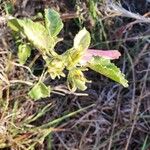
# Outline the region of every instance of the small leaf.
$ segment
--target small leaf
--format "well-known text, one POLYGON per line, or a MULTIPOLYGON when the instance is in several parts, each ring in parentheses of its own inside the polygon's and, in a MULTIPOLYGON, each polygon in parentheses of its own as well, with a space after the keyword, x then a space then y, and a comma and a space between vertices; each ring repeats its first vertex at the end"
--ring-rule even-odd
POLYGON ((62 29, 63 28, 63 24, 61 19, 59 13, 52 9, 45 9, 45 19, 46 27, 48 31, 50 36, 52 37, 56 37, 62 29))
POLYGON ((86 90, 87 86, 86 85, 85 86, 86 82, 90 82, 84 77, 84 75, 81 69, 75 68, 74 67, 71 71, 70 69, 67 79, 68 88, 72 91, 74 91, 72 92, 76 91, 76 89, 82 90, 82 91, 86 90))
POLYGON ((80 32, 79 30, 79 33, 75 36, 74 41, 74 47, 75 49, 82 48, 80 49, 85 50, 89 47, 91 39, 90 34, 84 27, 80 32))
POLYGON ((125 87, 128 87, 128 82, 125 78, 125 75, 122 73, 121 73, 120 69, 116 67, 113 63, 111 63, 109 59, 107 59, 99 57, 95 57, 88 63, 88 67, 97 72, 102 74, 111 79, 121 84, 125 87))
POLYGON ((49 97, 50 96, 51 88, 46 86, 43 82, 39 82, 35 85, 34 86, 31 90, 30 90, 28 94, 29 94, 30 97, 36 100, 40 99, 41 98, 49 97))
POLYGON ((47 68, 48 68, 48 71, 52 79, 55 79, 56 77, 60 78, 60 76, 65 77, 65 73, 64 75, 63 71, 65 67, 65 61, 66 61, 62 55, 58 55, 58 56, 51 58, 49 58, 45 59, 47 68))
POLYGON ((80 62, 82 58, 86 53, 88 46, 89 48, 91 38, 90 35, 90 34, 85 28, 80 31, 79 32, 75 37, 74 42, 74 47, 66 51, 63 55, 66 55, 66 58, 68 62, 67 67, 68 71, 69 70, 74 67, 80 62))
POLYGON ((30 47, 26 44, 21 45, 23 44, 19 45, 18 50, 18 56, 20 64, 25 64, 26 60, 27 60, 31 53, 31 51, 30 47))

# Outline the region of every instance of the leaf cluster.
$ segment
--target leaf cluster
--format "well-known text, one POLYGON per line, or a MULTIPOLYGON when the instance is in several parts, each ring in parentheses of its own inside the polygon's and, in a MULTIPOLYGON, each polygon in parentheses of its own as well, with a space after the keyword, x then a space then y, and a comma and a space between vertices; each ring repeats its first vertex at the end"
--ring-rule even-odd
MULTIPOLYGON (((100 73, 117 82, 121 84, 126 87, 128 86, 127 81, 124 76, 121 72, 114 64, 109 61, 111 60, 98 56, 92 55, 92 58, 87 61, 84 65, 81 63, 87 54, 88 47, 90 46, 91 37, 89 32, 84 28, 75 36, 74 40, 73 47, 67 50, 62 54, 60 55, 56 53, 55 48, 56 44, 61 40, 58 36, 63 27, 63 23, 60 17, 59 13, 52 9, 45 9, 45 19, 44 23, 34 22, 30 19, 20 19, 14 18, 8 21, 8 25, 14 32, 19 33, 22 37, 26 37, 30 43, 32 45, 38 50, 44 60, 46 64, 46 73, 49 73, 50 77, 54 79, 67 76, 67 84, 69 89, 74 92, 78 89, 83 91, 87 88, 85 83, 89 82, 85 77, 83 72, 88 70, 88 68, 100 73), (64 69, 69 70, 67 75, 64 73, 64 69)), ((38 99, 49 96, 52 89, 44 84, 44 81, 39 80, 38 82, 34 84, 34 85, 29 92, 29 96, 34 99, 38 99)), ((31 49, 28 43, 21 43, 18 48, 18 56, 20 64, 25 64, 27 60, 31 53, 31 49)))

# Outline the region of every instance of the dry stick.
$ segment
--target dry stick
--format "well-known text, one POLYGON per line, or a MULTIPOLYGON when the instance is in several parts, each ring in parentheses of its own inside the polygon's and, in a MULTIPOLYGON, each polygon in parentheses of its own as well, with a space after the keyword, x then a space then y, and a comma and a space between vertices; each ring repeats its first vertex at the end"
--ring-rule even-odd
POLYGON ((132 94, 131 107, 132 108, 130 118, 132 120, 133 115, 132 117, 134 110, 134 103, 136 88, 136 84, 135 80, 136 82, 135 77, 135 73, 134 64, 130 55, 128 52, 128 51, 125 46, 122 45, 123 49, 124 47, 125 52, 127 55, 131 64, 132 75, 133 81, 133 90, 132 94))
POLYGON ((21 84, 25 84, 31 86, 33 86, 33 83, 28 81, 18 80, 10 80, 10 82, 9 80, 10 84, 16 84, 20 83, 21 84))
POLYGON ((29 65, 29 68, 33 68, 32 67, 35 62, 40 56, 42 54, 37 54, 29 65))
MULTIPOLYGON (((148 45, 147 43, 141 51, 133 62, 134 67, 138 64, 140 59, 148 48, 149 47, 149 43, 148 45)), ((126 76, 128 76, 133 67, 131 67, 128 72, 126 76)), ((135 81, 130 81, 132 83, 135 81)), ((126 51, 125 50, 125 52, 126 52, 126 51)))
POLYGON ((80 140, 79 147, 79 149, 83 149, 82 144, 83 143, 85 138, 91 127, 92 123, 90 123, 87 128, 87 129, 83 134, 80 140))
POLYGON ((122 87, 120 87, 119 90, 119 92, 117 96, 117 102, 115 108, 116 112, 115 110, 113 121, 112 129, 109 142, 108 149, 108 150, 112 150, 111 149, 113 138, 113 136, 115 127, 114 123, 115 125, 115 121, 117 116, 117 108, 119 105, 119 100, 120 92, 122 91, 122 87))
MULTIPOLYGON (((136 122, 138 118, 138 114, 141 103, 142 97, 143 97, 144 89, 146 85, 146 80, 148 76, 148 71, 147 71, 145 75, 145 81, 144 81, 140 96, 138 100, 137 108, 135 113, 133 122, 129 137, 127 141, 127 143, 125 149, 125 150, 129 150, 128 149, 130 142, 134 129, 134 128, 136 124, 136 122)), ((150 68, 150 63, 148 66, 148 70, 150 68)))
POLYGON ((58 85, 59 86, 55 86, 53 89, 53 92, 56 92, 54 93, 58 92, 64 94, 62 93, 68 94, 72 94, 76 96, 88 96, 88 94, 86 93, 74 93, 70 91, 67 90, 67 88, 66 90, 64 86, 58 85))
MULTIPOLYGON (((116 109, 114 110, 116 110, 114 114, 113 125, 110 137, 109 143, 108 150, 112 150, 111 149, 113 138, 113 137, 115 126, 114 127, 115 120, 117 116, 117 109, 119 105, 119 100, 120 92, 121 92, 123 88, 121 87, 120 86, 117 97, 116 109)), ((125 69, 125 62, 124 60, 122 72, 123 71, 124 73, 125 69)))
POLYGON ((137 71, 137 73, 141 73, 140 74, 144 72, 150 71, 150 69, 148 70, 137 71))
MULTIPOLYGON (((145 44, 145 45, 141 51, 133 62, 132 59, 130 59, 130 62, 132 62, 132 66, 128 73, 132 70, 132 73, 134 78, 135 76, 134 74, 135 74, 135 72, 133 72, 134 70, 133 69, 139 62, 140 59, 143 54, 148 48, 149 46, 148 42, 147 44, 145 44), (133 73, 134 73, 134 74, 133 73)), ((135 82, 136 80, 133 78, 133 85, 135 90, 136 85, 134 85, 136 82, 135 82)), ((129 58, 130 55, 129 54, 126 48, 124 47, 125 48, 125 51, 127 54, 129 58)), ((132 98, 132 102, 133 102, 132 105, 134 110, 134 103, 132 98)), ((149 69, 147 69, 146 71, 149 71, 149 69)), ((130 57, 131 58, 131 57, 130 57)), ((135 91, 134 91, 135 92, 135 91)), ((135 93, 134 93, 135 94, 135 93)), ((133 97, 134 98, 134 97, 133 97)), ((132 118, 132 117, 131 117, 132 118)))
POLYGON ((142 34, 142 36, 128 37, 130 38, 119 39, 108 41, 101 42, 97 44, 92 45, 92 47, 94 47, 102 44, 103 43, 107 43, 120 42, 133 41, 139 40, 142 39, 146 39, 150 38, 150 35, 147 35, 143 36, 142 34))
MULTIPOLYGON (((129 124, 126 125, 121 129, 115 133, 114 133, 113 137, 115 137, 119 135, 129 127, 129 124)), ((109 139, 106 140, 100 144, 96 150, 98 150, 102 149, 102 147, 106 146, 109 141, 109 139)))
POLYGON ((15 100, 19 98, 26 97, 28 95, 25 93, 23 94, 22 94, 15 96, 10 97, 10 101, 14 100, 15 98, 15 100))
MULTIPOLYGON (((121 130, 115 133, 114 133, 113 137, 115 137, 120 134, 128 128, 129 128, 130 124, 131 123, 127 123, 121 130)), ((102 148, 102 147, 107 145, 107 144, 110 140, 110 138, 108 139, 101 144, 98 148, 98 149, 102 148)), ((139 99, 143 100, 142 99, 146 97, 144 96, 139 96, 137 99, 139 98, 139 99), (141 97, 142 98, 140 98, 140 97, 141 97)), ((137 116, 137 118, 141 118, 139 117, 137 116)), ((145 109, 145 111, 146 111, 146 110, 145 109)))
POLYGON ((87 113, 78 120, 72 127, 73 128, 82 122, 83 120, 84 119, 91 115, 92 114, 98 112, 96 111, 98 110, 95 109, 91 110, 91 111, 87 113))
POLYGON ((68 148, 68 147, 64 142, 60 136, 56 133, 55 134, 58 138, 66 150, 70 150, 70 148, 68 148))
MULTIPOLYGON (((150 107, 149 107, 143 111, 140 115, 142 117, 143 114, 149 110, 150 110, 150 107)), ((150 96, 150 92, 148 93, 147 93, 141 98, 143 99, 149 96, 150 96)))
POLYGON ((145 14, 145 16, 142 16, 138 14, 131 12, 122 7, 121 4, 117 3, 119 4, 115 4, 111 2, 107 5, 107 7, 106 11, 110 14, 112 15, 113 14, 117 16, 117 15, 120 16, 131 18, 141 21, 146 23, 150 23, 150 18, 146 18, 146 16, 149 14, 145 14))
POLYGON ((30 67, 25 66, 17 63, 11 62, 10 63, 16 66, 21 67, 27 69, 33 78, 37 79, 39 78, 35 76, 32 72, 30 68, 30 67))
MULTIPOLYGON (((0 54, 6 54, 9 53, 5 51, 1 51, 0 54)), ((0 50, 1 50, 1 49, 0 48, 0 50)))
POLYGON ((145 51, 146 53, 146 50, 150 47, 148 43, 146 44, 145 44, 143 48, 138 55, 134 61, 134 65, 135 67, 138 63, 141 57, 141 55, 142 57, 145 51))
POLYGON ((51 93, 57 94, 62 96, 66 96, 67 95, 60 92, 55 91, 51 91, 51 93))
POLYGON ((146 94, 142 96, 142 100, 143 99, 147 97, 150 96, 150 92, 146 93, 146 94))
POLYGON ((3 75, 2 74, 1 70, 0 72, 0 80, 8 84, 9 84, 9 80, 3 75))

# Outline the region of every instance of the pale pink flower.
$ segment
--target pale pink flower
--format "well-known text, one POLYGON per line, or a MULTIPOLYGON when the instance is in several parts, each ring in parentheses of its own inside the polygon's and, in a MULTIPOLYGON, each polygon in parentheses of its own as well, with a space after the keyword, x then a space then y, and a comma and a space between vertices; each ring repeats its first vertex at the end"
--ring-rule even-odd
POLYGON ((91 60, 93 56, 97 56, 102 57, 104 58, 113 60, 114 59, 118 59, 121 55, 121 53, 117 50, 100 50, 92 49, 88 49, 82 59, 80 63, 83 65, 84 64, 85 64, 91 60))

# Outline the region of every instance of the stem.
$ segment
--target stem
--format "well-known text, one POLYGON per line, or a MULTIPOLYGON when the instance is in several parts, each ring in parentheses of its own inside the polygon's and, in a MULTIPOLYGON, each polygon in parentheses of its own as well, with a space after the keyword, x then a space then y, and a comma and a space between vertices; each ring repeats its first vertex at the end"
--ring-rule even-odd
POLYGON ((17 63, 11 62, 13 65, 27 69, 30 73, 33 78, 37 79, 39 78, 35 76, 32 72, 30 68, 30 67, 25 66, 17 63))
POLYGON ((21 84, 25 84, 31 86, 33 86, 33 83, 28 81, 18 80, 10 80, 10 84, 21 83, 21 84))

